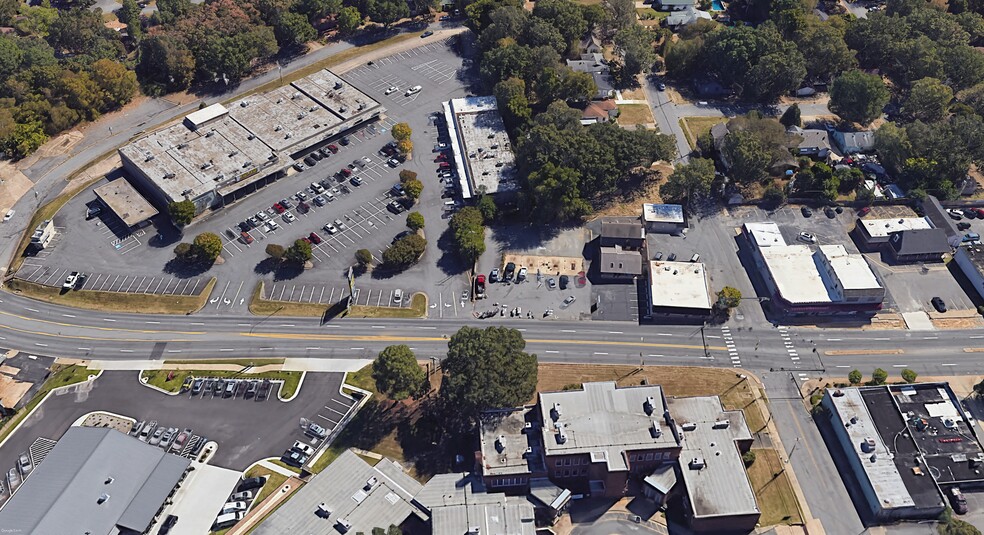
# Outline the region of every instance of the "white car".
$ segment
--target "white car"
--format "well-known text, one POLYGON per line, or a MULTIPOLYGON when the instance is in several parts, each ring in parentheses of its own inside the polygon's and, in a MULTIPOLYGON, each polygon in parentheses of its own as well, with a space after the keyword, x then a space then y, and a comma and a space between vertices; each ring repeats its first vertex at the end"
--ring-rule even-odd
POLYGON ((400 90, 397 86, 390 86, 390 87, 386 89, 384 93, 385 95, 389 95, 400 90))
POLYGON ((236 493, 231 496, 231 501, 242 501, 249 500, 253 498, 253 492, 248 490, 236 493))
POLYGON ((334 234, 338 232, 338 230, 335 226, 330 223, 329 223, 325 225, 324 225, 323 229, 330 234, 334 234))
POLYGON ((256 213, 256 218, 263 222, 269 221, 270 218, 265 211, 260 211, 256 213))
POLYGON ((563 303, 566 307, 570 305, 576 300, 575 296, 572 295, 568 297, 563 301, 563 303))
POLYGON ((265 224, 265 227, 269 233, 276 230, 279 229, 279 224, 274 221, 269 221, 265 224))
POLYGON ((300 441, 295 441, 291 448, 300 452, 305 455, 310 456, 314 454, 314 448, 307 444, 300 441))
POLYGON ((401 289, 396 289, 394 292, 393 297, 393 301, 397 304, 401 304, 403 300, 404 295, 403 294, 403 290, 401 289))
POLYGON ((418 93, 422 90, 422 86, 418 85, 417 85, 410 88, 405 92, 405 96, 409 97, 410 96, 418 93))
POLYGON ((801 232, 798 236, 798 240, 810 243, 815 243, 817 242, 816 238, 813 234, 806 232, 801 232))
POLYGON ((12 210, 12 209, 7 211, 3 218, 4 223, 5 222, 11 219, 15 214, 15 210, 12 210))
POLYGON ((285 212, 282 217, 285 222, 290 223, 296 221, 296 216, 295 216, 290 212, 285 212))
POLYGON ((222 514, 232 513, 238 511, 244 511, 248 508, 246 502, 242 501, 236 501, 234 502, 228 502, 224 505, 222 510, 222 514))
POLYGON ((76 272, 72 272, 66 279, 62 288, 70 290, 74 288, 77 283, 79 274, 76 272))

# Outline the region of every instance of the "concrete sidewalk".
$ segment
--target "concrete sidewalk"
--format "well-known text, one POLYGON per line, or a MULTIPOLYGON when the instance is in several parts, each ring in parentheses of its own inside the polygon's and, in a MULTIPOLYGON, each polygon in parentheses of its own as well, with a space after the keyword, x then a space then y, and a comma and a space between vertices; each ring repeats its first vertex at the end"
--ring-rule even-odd
MULTIPOLYGON (((164 361, 154 360, 97 360, 59 359, 57 363, 79 364, 95 370, 126 371, 159 370, 163 369, 174 370, 215 371, 241 371, 244 366, 238 363, 222 364, 198 364, 194 363, 184 364, 168 364, 164 361)), ((349 372, 357 371, 373 361, 365 359, 321 359, 287 358, 283 364, 269 364, 250 368, 249 373, 260 373, 274 371, 297 371, 330 373, 349 372)))

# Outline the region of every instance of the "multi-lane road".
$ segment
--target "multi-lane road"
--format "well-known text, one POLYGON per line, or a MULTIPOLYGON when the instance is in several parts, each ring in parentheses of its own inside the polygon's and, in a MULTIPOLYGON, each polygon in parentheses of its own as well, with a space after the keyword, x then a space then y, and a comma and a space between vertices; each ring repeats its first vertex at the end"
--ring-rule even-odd
MULTIPOLYGON (((181 359, 254 356, 303 357, 323 359, 369 359, 388 344, 407 343, 423 358, 440 357, 446 350, 447 338, 463 325, 490 326, 490 320, 435 319, 409 320, 336 320, 323 325, 317 318, 298 318, 242 316, 182 316, 123 314, 77 310, 4 293, 0 295, 0 347, 61 356, 104 360, 181 359)), ((525 320, 498 321, 494 323, 521 329, 530 350, 544 361, 557 362, 733 366, 756 370, 788 370, 803 377, 819 375, 825 368, 827 374, 844 375, 855 366, 866 373, 878 366, 891 371, 907 367, 925 375, 974 373, 979 369, 980 351, 984 353, 984 335, 977 331, 916 332, 908 331, 871 331, 775 327, 768 325, 746 327, 736 322, 723 326, 639 325, 625 322, 525 320)))

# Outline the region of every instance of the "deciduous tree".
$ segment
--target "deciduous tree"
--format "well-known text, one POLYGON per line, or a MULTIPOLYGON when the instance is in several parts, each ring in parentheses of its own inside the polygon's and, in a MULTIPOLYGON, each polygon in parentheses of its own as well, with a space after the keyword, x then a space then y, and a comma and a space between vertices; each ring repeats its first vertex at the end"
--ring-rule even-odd
POLYGON ((855 369, 848 373, 848 379, 851 385, 858 385, 862 382, 863 378, 862 374, 859 370, 855 369))
POLYGON ((412 234, 399 240, 386 249, 383 253, 382 260, 386 266, 396 269, 401 269, 416 263, 424 252, 426 247, 426 240, 422 237, 416 234, 412 234))
POLYGON ((273 259, 280 260, 284 259, 286 252, 285 248, 278 244, 271 243, 266 245, 265 250, 266 254, 273 259))
POLYGON ((407 345, 393 345, 385 348, 378 355, 372 364, 372 375, 377 389, 392 399, 397 400, 402 400, 420 393, 426 377, 423 368, 419 365, 413 352, 407 345))
POLYGON ((845 73, 835 79, 830 89, 830 110, 844 119, 862 124, 867 124, 881 115, 882 110, 889 100, 889 93, 879 76, 867 74, 857 70, 853 70, 845 73))
POLYGON ((394 139, 398 141, 407 140, 412 136, 412 131, 409 125, 404 122, 394 124, 391 130, 391 134, 394 139))
POLYGON ((168 212, 173 222, 177 225, 181 226, 186 225, 191 222, 195 215, 196 211, 196 206, 191 200, 185 199, 185 200, 173 202, 168 205, 168 212))
POLYGON ((425 222, 423 215, 419 212, 415 211, 408 214, 406 220, 406 226, 414 231, 424 228, 425 222))
POLYGON ((340 10, 336 19, 340 33, 344 34, 348 34, 356 30, 362 25, 363 17, 357 7, 351 6, 346 6, 340 10))
POLYGON ((373 259, 372 253, 367 249, 360 249, 355 252, 355 258, 358 263, 362 266, 366 266, 370 265, 373 259))
POLYGON ((310 243, 302 239, 298 239, 286 250, 284 258, 289 261, 298 264, 303 264, 309 261, 313 257, 312 247, 310 243))
POLYGON ((281 47, 289 48, 301 46, 317 37, 317 32, 311 24, 306 16, 299 13, 289 12, 280 13, 275 25, 274 30, 277 41, 281 47))
POLYGON ((690 202, 709 195, 714 178, 715 167, 712 160, 701 158, 691 158, 688 163, 677 165, 674 171, 660 188, 660 195, 667 199, 679 201, 686 199, 690 202))
POLYGON ((881 385, 885 383, 887 379, 888 374, 886 370, 880 368, 876 368, 872 374, 872 383, 876 385, 881 385))
POLYGON ((485 329, 462 327, 449 341, 447 358, 441 363, 444 374, 441 390, 441 397, 447 407, 453 407, 455 413, 472 422, 485 410, 519 406, 528 402, 534 396, 537 380, 537 356, 525 352, 525 343, 520 332, 514 329, 503 327, 489 327, 485 329))
POLYGON ((468 206, 463 208, 453 215, 449 224, 456 246, 459 255, 464 259, 473 263, 484 253, 486 249, 484 220, 481 212, 477 208, 468 206))
POLYGON ((936 78, 924 78, 915 82, 910 90, 909 95, 902 107, 902 113, 912 121, 934 122, 940 120, 946 116, 953 98, 953 90, 936 78))
POLYGON ((216 234, 209 232, 204 232, 197 235, 193 241, 194 254, 204 261, 210 262, 214 262, 221 253, 223 247, 221 238, 216 234))

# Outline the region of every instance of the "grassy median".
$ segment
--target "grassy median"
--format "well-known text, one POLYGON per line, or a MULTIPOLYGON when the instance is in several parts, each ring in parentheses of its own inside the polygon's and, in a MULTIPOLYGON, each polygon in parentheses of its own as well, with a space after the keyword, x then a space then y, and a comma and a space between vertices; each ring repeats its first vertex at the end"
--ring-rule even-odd
POLYGON ((323 317, 329 305, 305 303, 297 303, 273 300, 263 298, 263 293, 264 283, 261 281, 254 290, 249 306, 250 313, 259 316, 271 317, 273 316, 296 317, 323 317))
POLYGON ((141 379, 146 379, 148 384, 169 392, 179 392, 183 383, 187 377, 233 378, 237 379, 256 380, 266 379, 284 381, 280 391, 280 396, 285 399, 292 397, 298 389, 303 372, 297 371, 282 371, 255 373, 243 373, 235 371, 195 370, 145 370, 141 372, 141 379))
POLYGON ((171 365, 224 365, 251 366, 255 367, 271 365, 281 365, 285 363, 285 358, 271 358, 263 359, 241 358, 237 359, 234 358, 230 359, 193 360, 164 360, 164 367, 171 365))
POLYGON ((761 513, 760 524, 764 526, 779 524, 802 524, 803 520, 792 485, 781 461, 776 451, 772 449, 753 449, 755 460, 747 469, 748 476, 754 490, 761 513))
POLYGON ((423 318, 426 316, 427 304, 427 298, 425 294, 421 293, 415 293, 411 299, 411 305, 407 307, 371 306, 359 305, 354 305, 346 316, 352 318, 423 318))
POLYGON ((198 295, 185 296, 93 291, 89 290, 73 290, 62 293, 62 288, 47 286, 15 278, 6 283, 8 290, 15 294, 22 295, 38 300, 70 307, 92 310, 131 313, 181 315, 194 313, 204 306, 216 282, 215 277, 210 280, 198 295))
POLYGON ((12 431, 45 397, 50 391, 56 388, 78 383, 85 381, 94 372, 83 366, 73 365, 64 365, 54 364, 51 369, 51 373, 46 381, 34 396, 31 401, 5 422, 0 431, 0 442, 6 439, 12 431))

